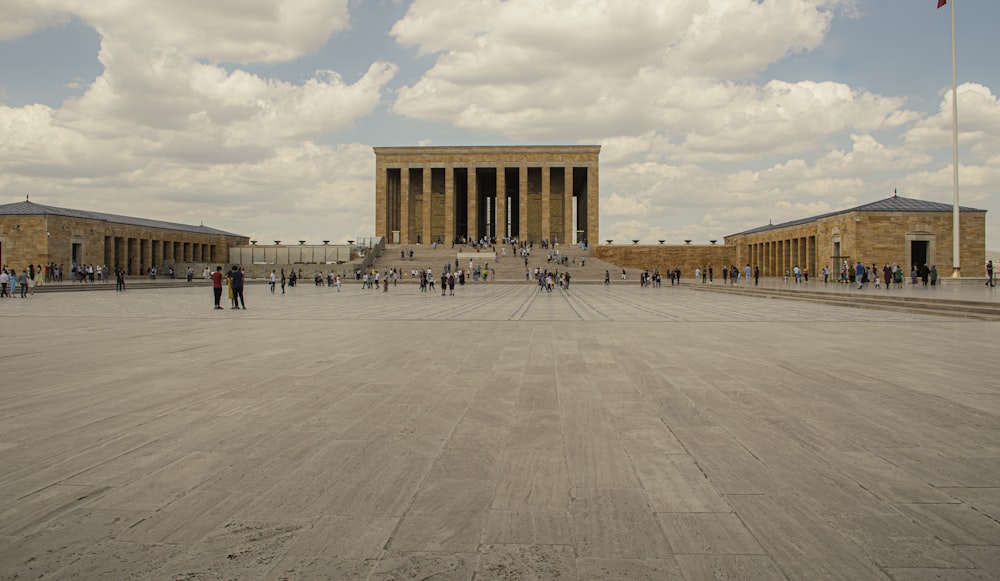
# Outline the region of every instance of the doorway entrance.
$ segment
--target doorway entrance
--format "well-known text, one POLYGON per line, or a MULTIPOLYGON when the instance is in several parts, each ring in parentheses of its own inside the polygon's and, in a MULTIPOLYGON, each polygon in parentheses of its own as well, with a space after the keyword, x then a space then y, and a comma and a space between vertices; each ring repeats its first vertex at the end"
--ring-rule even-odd
POLYGON ((911 262, 910 266, 915 265, 919 268, 925 264, 929 264, 929 241, 912 240, 910 243, 910 252, 911 262))

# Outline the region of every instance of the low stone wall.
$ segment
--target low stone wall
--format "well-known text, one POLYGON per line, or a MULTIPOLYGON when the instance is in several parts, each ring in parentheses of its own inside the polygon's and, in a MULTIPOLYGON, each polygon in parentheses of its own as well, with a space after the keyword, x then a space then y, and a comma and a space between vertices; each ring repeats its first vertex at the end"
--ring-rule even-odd
MULTIPOLYGON (((603 245, 590 248, 593 256, 603 261, 629 269, 658 269, 661 273, 669 269, 681 269, 682 278, 694 277, 695 268, 713 267, 715 277, 721 279, 723 267, 734 264, 736 259, 736 251, 733 246, 721 245, 603 245)), ((744 265, 737 265, 740 269, 744 265)))

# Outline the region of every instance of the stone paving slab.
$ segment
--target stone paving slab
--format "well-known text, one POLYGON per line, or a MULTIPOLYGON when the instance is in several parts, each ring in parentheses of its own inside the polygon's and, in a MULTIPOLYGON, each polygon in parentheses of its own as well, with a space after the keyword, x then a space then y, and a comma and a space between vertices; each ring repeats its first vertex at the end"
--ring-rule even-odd
POLYGON ((211 310, 211 290, 204 287, 38 294, 28 299, 0 299, 3 379, 0 385, 0 579, 412 579, 994 579, 1000 574, 1000 336, 998 323, 850 308, 679 288, 585 285, 545 294, 533 286, 490 283, 456 288, 456 297, 422 292, 410 284, 377 291, 301 286, 272 296, 264 285, 247 287, 247 310, 211 310))

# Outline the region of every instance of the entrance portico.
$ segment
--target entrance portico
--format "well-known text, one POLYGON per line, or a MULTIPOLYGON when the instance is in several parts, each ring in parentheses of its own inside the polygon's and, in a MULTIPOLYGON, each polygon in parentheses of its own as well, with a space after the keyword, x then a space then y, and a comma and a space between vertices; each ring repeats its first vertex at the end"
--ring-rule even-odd
POLYGON ((438 147, 376 147, 376 235, 385 237, 390 243, 410 244, 509 237, 532 242, 596 242, 598 238, 598 158, 601 146, 438 147))

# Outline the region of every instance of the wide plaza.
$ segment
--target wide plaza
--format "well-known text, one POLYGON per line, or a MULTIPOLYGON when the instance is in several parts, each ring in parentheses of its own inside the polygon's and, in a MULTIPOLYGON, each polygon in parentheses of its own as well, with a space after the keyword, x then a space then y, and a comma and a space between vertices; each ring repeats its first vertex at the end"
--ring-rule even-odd
POLYGON ((41 293, 26 299, 3 299, 0 395, 0 579, 535 579, 852 579, 1000 579, 1000 326, 995 322, 843 307, 682 288, 642 289, 633 283, 582 284, 548 294, 529 284, 468 284, 451 296, 420 292, 412 283, 377 291, 304 285, 273 295, 260 283, 246 288, 247 311, 212 310, 211 289, 199 282, 187 288, 41 293))

